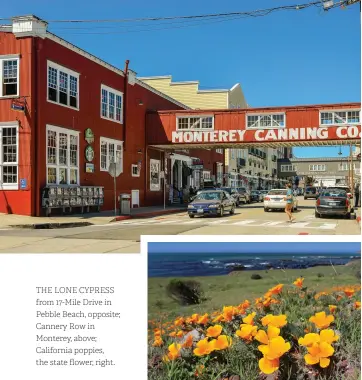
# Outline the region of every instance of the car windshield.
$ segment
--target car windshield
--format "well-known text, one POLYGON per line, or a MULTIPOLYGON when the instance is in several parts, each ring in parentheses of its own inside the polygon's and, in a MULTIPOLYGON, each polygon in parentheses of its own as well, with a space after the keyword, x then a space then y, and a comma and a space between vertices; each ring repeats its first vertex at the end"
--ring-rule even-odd
POLYGON ((230 188, 222 187, 221 190, 222 190, 229 193, 230 195, 232 191, 232 189, 230 188))
POLYGON ((347 196, 347 192, 345 190, 337 189, 329 189, 325 191, 320 195, 323 197, 342 197, 346 198, 347 196))
POLYGON ((282 189, 278 189, 274 190, 270 190, 268 193, 268 195, 286 195, 287 191, 288 190, 282 189))
POLYGON ((222 195, 222 193, 220 192, 203 192, 199 194, 198 194, 196 198, 196 200, 220 200, 222 195))
POLYGON ((259 192, 257 191, 251 191, 251 194, 259 194, 259 192))
POLYGON ((310 188, 306 188, 306 191, 309 192, 316 192, 316 188, 308 187, 310 188))
POLYGON ((244 188, 238 188, 237 190, 240 192, 246 192, 246 189, 244 188))

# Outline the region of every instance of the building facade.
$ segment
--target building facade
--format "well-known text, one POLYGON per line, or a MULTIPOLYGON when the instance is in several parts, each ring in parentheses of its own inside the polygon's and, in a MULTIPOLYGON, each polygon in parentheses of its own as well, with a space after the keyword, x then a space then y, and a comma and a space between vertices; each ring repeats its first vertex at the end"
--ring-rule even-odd
MULTIPOLYGON (((313 179, 313 185, 320 187, 327 187, 339 185, 350 185, 351 169, 350 159, 347 157, 339 157, 331 158, 300 158, 282 159, 278 160, 278 174, 279 178, 289 179, 288 180, 295 184, 297 179, 298 186, 303 188, 305 185, 309 184, 306 178, 313 179)), ((355 154, 353 157, 353 184, 360 183, 360 174, 361 170, 360 159, 355 154)))
MULTIPOLYGON (((257 148, 239 149, 225 149, 225 178, 223 182, 227 185, 233 187, 246 186, 253 189, 262 188, 270 188, 272 185, 272 178, 277 180, 277 159, 291 156, 291 148, 257 148)), ((220 109, 247 109, 248 105, 246 101, 241 87, 239 83, 235 84, 231 89, 218 89, 200 90, 198 81, 173 82, 171 76, 158 76, 154 77, 139 77, 140 80, 158 90, 178 100, 184 104, 195 110, 220 109)), ((204 174, 208 177, 208 172, 204 174)))
POLYGON ((167 173, 165 185, 174 183, 179 187, 190 183, 192 161, 203 161, 205 169, 210 171, 210 175, 217 175, 216 161, 223 161, 223 155, 199 149, 194 149, 187 152, 177 150, 172 157, 165 150, 148 147, 146 137, 146 114, 149 110, 188 109, 186 105, 138 80, 135 72, 129 69, 127 62, 123 71, 115 67, 47 31, 47 23, 34 16, 14 17, 11 25, 0 25, 0 212, 39 216, 43 213, 42 192, 45 187, 53 185, 73 188, 77 186, 100 186, 104 188, 104 199, 103 210, 112 209, 114 205, 114 181, 109 172, 110 164, 114 164, 119 175, 116 180, 117 193, 130 194, 132 207, 160 204, 168 197, 169 186, 163 186, 163 173, 167 173), (179 167, 173 171, 169 170, 175 162, 179 167), (175 176, 171 180, 170 171, 175 176))

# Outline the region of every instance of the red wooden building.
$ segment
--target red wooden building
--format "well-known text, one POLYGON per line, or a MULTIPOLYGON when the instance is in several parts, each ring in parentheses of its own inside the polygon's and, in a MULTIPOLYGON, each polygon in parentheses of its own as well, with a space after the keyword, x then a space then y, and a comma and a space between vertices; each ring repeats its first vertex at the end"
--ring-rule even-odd
POLYGON ((167 184, 193 184, 189 172, 187 181, 181 177, 188 173, 183 168, 192 166, 194 160, 203 161, 203 168, 216 178, 223 175, 224 155, 213 150, 196 149, 174 153, 171 157, 166 156, 165 150, 149 146, 146 137, 146 113, 150 111, 188 109, 184 105, 150 87, 136 78, 135 73, 127 67, 122 71, 47 31, 47 23, 33 16, 14 18, 10 26, 0 25, 0 212, 40 216, 42 212, 41 192, 46 185, 91 186, 104 186, 104 210, 113 208, 113 179, 108 172, 109 164, 115 160, 123 170, 117 179, 117 192, 132 194, 132 205, 137 206, 163 204, 164 195, 160 171, 167 170, 167 184))

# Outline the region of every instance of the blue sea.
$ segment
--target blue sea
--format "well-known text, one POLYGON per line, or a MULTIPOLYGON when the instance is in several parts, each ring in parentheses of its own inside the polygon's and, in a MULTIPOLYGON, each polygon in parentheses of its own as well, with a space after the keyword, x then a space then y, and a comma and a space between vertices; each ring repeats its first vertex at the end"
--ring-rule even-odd
POLYGON ((206 276, 225 275, 231 272, 237 267, 243 266, 243 270, 265 270, 273 268, 276 269, 282 268, 287 269, 298 269, 307 268, 320 265, 343 265, 354 259, 360 259, 361 255, 355 255, 339 253, 329 254, 290 254, 276 255, 274 252, 269 254, 265 253, 249 255, 245 254, 229 253, 189 253, 185 254, 181 253, 149 253, 148 260, 148 277, 175 277, 206 276))

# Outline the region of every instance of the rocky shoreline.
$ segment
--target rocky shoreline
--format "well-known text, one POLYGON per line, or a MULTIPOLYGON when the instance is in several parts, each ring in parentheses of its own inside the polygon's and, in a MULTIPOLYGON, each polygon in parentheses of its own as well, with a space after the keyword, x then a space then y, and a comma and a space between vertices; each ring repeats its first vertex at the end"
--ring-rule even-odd
MULTIPOLYGON (((277 263, 268 263, 263 265, 259 265, 247 266, 240 264, 236 264, 235 266, 231 266, 228 275, 234 274, 243 271, 267 270, 290 269, 306 269, 319 266, 330 266, 331 264, 330 262, 322 261, 317 261, 306 263, 302 263, 291 260, 281 260, 277 263)), ((361 263, 361 259, 352 259, 347 263, 335 263, 332 261, 333 266, 348 266, 357 265, 361 263)))

